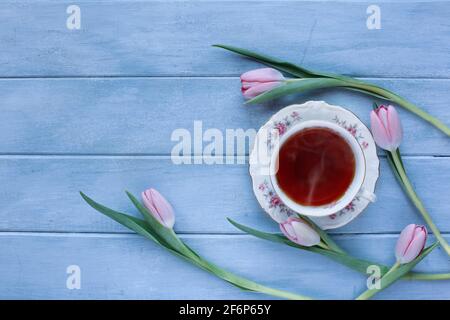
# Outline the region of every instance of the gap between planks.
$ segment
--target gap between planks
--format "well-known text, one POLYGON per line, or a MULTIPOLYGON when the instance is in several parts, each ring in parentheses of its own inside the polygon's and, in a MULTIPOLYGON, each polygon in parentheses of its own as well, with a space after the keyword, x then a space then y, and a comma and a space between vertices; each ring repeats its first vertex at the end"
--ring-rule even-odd
MULTIPOLYGON (((122 75, 51 75, 47 76, 37 75, 13 76, 0 76, 0 81, 5 80, 42 80, 87 79, 112 79, 110 80, 119 79, 183 79, 236 79, 236 80, 240 78, 240 74, 228 74, 221 75, 207 74, 189 75, 177 74, 145 75, 147 74, 139 75, 126 75, 120 74, 122 75)), ((417 76, 410 77, 400 76, 387 76, 389 77, 352 74, 343 74, 341 75, 352 77, 361 80, 375 81, 378 80, 402 80, 406 81, 411 80, 420 80, 433 81, 450 80, 450 77, 442 76, 431 77, 423 76, 425 77, 417 76)))
MULTIPOLYGON (((90 237, 94 238, 98 237, 103 238, 142 238, 142 236, 132 232, 75 232, 53 231, 0 231, 0 237, 5 236, 53 237, 81 237, 86 238, 90 237)), ((218 239, 222 238, 226 239, 233 238, 255 238, 254 236, 243 233, 180 233, 176 233, 183 239, 214 238, 218 239)), ((343 239, 356 237, 361 238, 397 238, 400 233, 390 232, 384 233, 337 233, 329 234, 334 238, 343 239)), ((450 232, 443 232, 442 236, 450 236, 450 232)), ((435 238, 431 233, 430 237, 435 238)))
MULTIPOLYGON (((89 159, 133 159, 137 158, 141 159, 160 160, 170 160, 172 156, 170 154, 124 153, 111 154, 93 153, 92 154, 88 153, 0 153, 0 159, 76 159, 80 158, 89 159)), ((421 159, 450 158, 450 155, 446 154, 436 154, 406 153, 402 154, 402 158, 421 159)), ((245 157, 245 164, 212 164, 215 165, 222 165, 226 166, 233 165, 248 165, 248 154, 243 155, 237 154, 231 155, 218 155, 224 157, 224 161, 226 157, 245 157)), ((205 157, 201 155, 190 154, 184 157, 190 157, 191 160, 202 158, 203 160, 205 157)), ((383 153, 378 155, 379 158, 386 158, 386 155, 383 153)), ((199 164, 203 166, 208 164, 199 164)))

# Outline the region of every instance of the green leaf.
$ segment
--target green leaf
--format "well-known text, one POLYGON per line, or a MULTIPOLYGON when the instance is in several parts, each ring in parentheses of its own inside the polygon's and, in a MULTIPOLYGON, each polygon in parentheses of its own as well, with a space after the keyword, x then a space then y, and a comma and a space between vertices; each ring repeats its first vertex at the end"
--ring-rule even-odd
POLYGON ((199 257, 194 252, 181 241, 173 230, 164 226, 149 212, 147 208, 142 205, 130 192, 126 191, 127 196, 128 196, 134 205, 142 215, 151 229, 166 243, 173 249, 181 254, 193 259, 195 260, 199 257))
POLYGON ((250 280, 243 278, 225 270, 206 260, 201 258, 202 263, 205 267, 206 270, 220 278, 239 288, 243 290, 263 293, 283 298, 295 300, 311 300, 311 298, 306 296, 296 294, 264 286, 250 280))
MULTIPOLYGON (((295 64, 285 61, 266 55, 249 50, 228 45, 216 44, 212 46, 214 47, 221 48, 241 55, 247 57, 271 67, 299 78, 329 78, 352 82, 353 83, 359 83, 364 84, 365 82, 354 78, 338 74, 323 72, 316 71, 310 70, 295 64)), ((353 89, 357 91, 361 89, 353 89)))
POLYGON ((403 161, 400 151, 400 148, 397 148, 395 151, 395 152, 397 155, 403 170, 404 171, 406 172, 403 161))
MULTIPOLYGON (((389 270, 388 266, 374 262, 356 258, 344 253, 335 252, 317 247, 304 247, 296 244, 287 239, 284 235, 263 232, 243 225, 236 222, 229 218, 227 218, 229 222, 242 231, 258 238, 278 243, 281 243, 298 249, 318 253, 323 255, 354 270, 367 275, 367 269, 369 266, 376 265, 380 267, 381 275, 383 275, 389 270)), ((414 280, 450 280, 450 273, 445 273, 437 274, 423 273, 409 272, 405 277, 405 279, 414 280)))
POLYGON ((401 177, 399 172, 392 157, 392 155, 390 151, 385 150, 388 162, 389 165, 402 188, 405 192, 407 192, 402 177, 401 177))
POLYGON ((450 128, 437 118, 432 116, 404 98, 386 89, 364 81, 350 77, 337 74, 318 72, 306 69, 297 65, 268 56, 244 49, 226 45, 217 44, 213 46, 222 48, 242 55, 297 77, 304 78, 329 78, 346 82, 346 85, 341 87, 351 90, 365 93, 375 97, 390 101, 399 105, 420 117, 430 123, 443 132, 448 136, 450 136, 450 128))
MULTIPOLYGON (((82 192, 80 192, 82 197, 91 207, 137 233, 153 241, 166 249, 173 254, 185 260, 214 275, 243 290, 263 293, 274 296, 288 299, 305 300, 309 300, 312 298, 264 286, 252 281, 235 275, 217 266, 202 258, 179 239, 175 236, 192 254, 186 255, 175 250, 164 241, 160 241, 160 234, 156 233, 154 229, 149 224, 142 220, 132 216, 113 210, 94 201, 82 192)), ((146 215, 145 209, 132 194, 127 193, 132 201, 138 208, 140 212, 146 215)))
POLYGON ((433 221, 427 210, 415 191, 413 186, 406 173, 401 157, 399 150, 397 148, 396 152, 390 153, 393 164, 399 175, 401 179, 400 182, 405 191, 406 194, 421 214, 423 218, 435 236, 439 241, 442 247, 450 257, 450 246, 442 235, 439 229, 433 221))
POLYGON ((315 246, 311 247, 307 247, 299 245, 287 239, 284 235, 278 234, 269 233, 257 230, 238 223, 229 218, 227 218, 230 223, 240 230, 244 232, 252 235, 258 238, 278 243, 281 243, 295 248, 300 249, 307 251, 318 253, 323 255, 349 267, 357 271, 362 273, 366 273, 367 269, 370 265, 377 265, 381 268, 382 274, 388 270, 388 267, 379 264, 364 260, 355 258, 344 253, 328 250, 315 246))
POLYGON ((387 155, 388 162, 401 187, 405 193, 409 196, 410 196, 406 187, 406 183, 409 181, 405 181, 400 173, 400 169, 401 170, 406 174, 406 170, 403 163, 403 160, 400 153, 400 149, 398 147, 393 153, 387 150, 385 150, 385 151, 387 155), (393 156, 397 155, 398 157, 401 168, 397 168, 393 156))
POLYGON ((135 217, 122 213, 116 211, 106 207, 96 202, 90 198, 82 192, 79 192, 83 198, 91 207, 133 231, 144 237, 153 241, 173 254, 196 265, 201 268, 206 270, 204 266, 200 263, 191 259, 176 251, 155 233, 155 231, 144 221, 135 217))
POLYGON ((216 44, 212 46, 228 50, 235 53, 251 58, 257 61, 269 66, 290 74, 294 76, 302 78, 317 77, 323 77, 317 73, 316 73, 301 67, 294 64, 261 54, 253 52, 249 50, 244 49, 226 45, 216 44))
POLYGON ((345 80, 356 80, 349 77, 344 76, 336 74, 322 72, 312 71, 292 63, 288 62, 272 57, 258 53, 245 49, 227 45, 220 44, 216 44, 212 47, 218 47, 241 55, 250 58, 266 65, 272 67, 281 71, 300 78, 314 78, 321 77, 338 79, 345 80))
POLYGON ((435 243, 423 250, 422 252, 417 258, 410 262, 406 264, 401 265, 399 268, 392 272, 384 276, 381 280, 381 290, 390 286, 393 282, 407 273, 412 269, 439 245, 439 242, 435 242, 435 243))
POLYGON ((323 230, 307 217, 306 216, 302 216, 301 218, 307 221, 314 229, 320 236, 323 241, 327 244, 330 249, 336 252, 343 253, 345 253, 332 239, 328 234, 327 232, 323 230))
POLYGON ((163 235, 169 234, 171 229, 167 228, 160 223, 139 201, 136 197, 134 197, 130 192, 126 191, 125 191, 127 195, 142 216, 153 231, 154 232, 161 237, 163 235))
POLYGON ((244 232, 252 235, 259 238, 270 241, 279 243, 288 244, 293 243, 289 241, 291 243, 288 243, 287 239, 284 237, 280 237, 278 234, 268 233, 254 229, 238 223, 231 219, 232 218, 227 218, 228 221, 234 226, 240 230, 244 232))
POLYGON ((366 274, 369 266, 378 266, 380 269, 382 275, 387 272, 389 268, 387 266, 362 259, 356 258, 345 253, 340 253, 322 249, 322 252, 317 252, 319 253, 358 272, 366 274))
POLYGON ((301 79, 289 80, 278 86, 247 101, 246 104, 253 104, 260 103, 275 99, 289 94, 298 93, 302 93, 307 91, 326 88, 339 87, 345 86, 345 82, 341 80, 328 78, 310 78, 308 79, 301 79))
POLYGON ((450 128, 437 118, 426 112, 417 106, 400 96, 384 88, 362 81, 354 81, 348 80, 348 85, 346 88, 358 91, 358 90, 366 93, 375 97, 380 97, 384 99, 394 103, 402 107, 423 119, 433 125, 437 128, 443 132, 448 136, 450 136, 450 128))
MULTIPOLYGON (((346 85, 348 86, 343 86, 343 88, 353 91, 361 93, 375 97, 386 101, 394 101, 388 97, 384 96, 385 95, 375 93, 371 91, 367 91, 366 89, 361 89, 353 87, 350 85, 346 85)), ((363 81, 362 83, 364 83, 363 81)))
POLYGON ((93 208, 103 214, 116 221, 131 230, 145 237, 150 239, 159 244, 165 246, 165 244, 160 241, 154 231, 149 229, 145 221, 129 215, 115 211, 94 201, 82 192, 80 194, 85 201, 93 208))
POLYGON ((397 280, 403 277, 433 250, 434 250, 439 243, 437 242, 425 249, 417 258, 410 262, 406 264, 402 264, 397 268, 392 269, 392 271, 388 272, 381 278, 380 283, 380 289, 370 289, 365 291, 364 293, 357 297, 357 300, 365 300, 370 298, 379 292, 385 289, 391 285, 397 280))

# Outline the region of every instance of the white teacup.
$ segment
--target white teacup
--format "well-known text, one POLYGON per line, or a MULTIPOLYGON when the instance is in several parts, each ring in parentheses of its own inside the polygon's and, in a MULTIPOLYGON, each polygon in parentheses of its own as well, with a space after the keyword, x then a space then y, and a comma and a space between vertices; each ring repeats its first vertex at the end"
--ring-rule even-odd
POLYGON ((330 215, 344 209, 356 196, 364 198, 372 202, 376 200, 376 195, 362 187, 366 172, 365 157, 360 145, 355 138, 346 130, 340 126, 330 122, 318 120, 311 120, 302 122, 289 129, 281 139, 276 144, 271 156, 270 167, 270 178, 275 191, 286 206, 298 213, 304 215, 317 217, 330 215), (284 142, 294 134, 307 128, 326 128, 331 130, 340 135, 350 146, 355 158, 355 172, 353 180, 344 194, 337 201, 320 206, 308 206, 302 205, 294 201, 288 196, 283 191, 279 186, 276 178, 276 174, 279 151, 284 142))

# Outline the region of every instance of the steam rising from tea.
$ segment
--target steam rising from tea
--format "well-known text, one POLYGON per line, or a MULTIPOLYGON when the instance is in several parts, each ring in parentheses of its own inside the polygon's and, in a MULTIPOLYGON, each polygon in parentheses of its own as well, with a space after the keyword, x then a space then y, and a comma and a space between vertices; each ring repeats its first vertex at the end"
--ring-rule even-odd
POLYGON ((278 157, 278 167, 276 178, 279 186, 287 196, 300 205, 309 206, 320 206, 333 203, 342 197, 351 184, 355 175, 356 160, 351 148, 345 139, 331 129, 317 127, 302 130, 289 137, 280 149, 278 157))

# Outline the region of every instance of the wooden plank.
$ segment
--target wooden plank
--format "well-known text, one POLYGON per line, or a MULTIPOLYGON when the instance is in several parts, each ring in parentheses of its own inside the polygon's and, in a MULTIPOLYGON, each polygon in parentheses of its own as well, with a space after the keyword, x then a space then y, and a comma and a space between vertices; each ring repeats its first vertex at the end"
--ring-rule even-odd
MULTIPOLYGON (((308 100, 324 100, 332 104, 344 106, 355 112, 364 122, 368 122, 373 99, 359 94, 341 90, 323 91, 282 99, 276 102, 258 106, 244 106, 240 91, 240 83, 238 78, 155 78, 121 79, 58 79, 0 80, 0 95, 2 99, 2 115, 0 119, 0 153, 9 154, 169 154, 179 140, 171 141, 171 135, 175 129, 186 128, 193 137, 194 121, 201 120, 204 131, 210 128, 218 128, 225 137, 225 129, 257 129, 282 107, 292 103, 301 103, 308 100)), ((450 114, 448 110, 450 80, 384 80, 373 81, 399 92, 450 126, 450 114)), ((408 112, 401 110, 401 114, 405 135, 402 149, 405 154, 419 154, 450 155, 450 141, 441 132, 408 112)), ((248 155, 248 147, 243 151, 248 155)), ((203 147, 209 143, 204 142, 203 147)))
MULTIPOLYGON (((231 299, 252 299, 269 298, 265 295, 243 292, 169 254, 147 240, 134 235, 24 234, 0 233, 0 286, 0 298, 5 299, 231 299), (78 265, 81 271, 81 289, 68 290, 66 286, 67 275, 66 270, 69 265, 78 265)), ((340 299, 352 299, 365 289, 366 277, 318 255, 244 236, 189 236, 184 239, 200 253, 219 265, 236 273, 267 285, 319 298, 340 299)), ((393 250, 396 239, 396 235, 343 236, 338 240, 346 249, 357 255, 389 264, 394 262, 393 250)), ((401 281, 375 297, 385 299, 450 299, 450 281, 425 282, 421 281, 401 281)), ((415 268, 419 271, 436 272, 448 272, 448 261, 444 253, 437 249, 415 268)))
MULTIPOLYGON (((151 186, 160 190, 172 203, 176 211, 176 228, 179 232, 200 233, 233 233, 238 231, 225 220, 230 217, 241 223, 267 230, 276 231, 277 226, 260 208, 252 192, 251 183, 247 165, 173 165, 169 159, 161 157, 1 157, 0 162, 0 190, 0 231, 53 231, 76 232, 126 232, 124 228, 90 208, 78 195, 79 189, 98 201, 112 208, 139 215, 123 192, 126 188, 136 194, 151 186)), ((370 206, 360 217, 345 227, 333 231, 339 233, 372 233, 399 232, 407 223, 421 223, 421 219, 400 188, 386 162, 383 158, 381 164, 381 176, 376 189, 378 201, 370 206)), ((448 198, 448 190, 450 157, 415 157, 405 159, 405 165, 418 192, 435 221, 442 231, 450 232, 450 203, 442 200, 448 198)))
POLYGON ((256 65, 209 46, 215 43, 226 43, 257 50, 314 68, 348 74, 390 77, 450 77, 450 66, 446 44, 450 39, 450 6, 447 1, 430 1, 410 2, 400 1, 380 2, 381 14, 381 30, 370 30, 366 27, 367 7, 373 3, 369 1, 255 1, 248 2, 210 1, 102 1, 80 0, 76 2, 81 8, 81 30, 69 30, 66 26, 66 8, 73 2, 39 1, 2 2, 0 6, 0 41, 3 45, 0 60, 0 76, 7 77, 53 76, 203 75, 236 75, 256 65))

